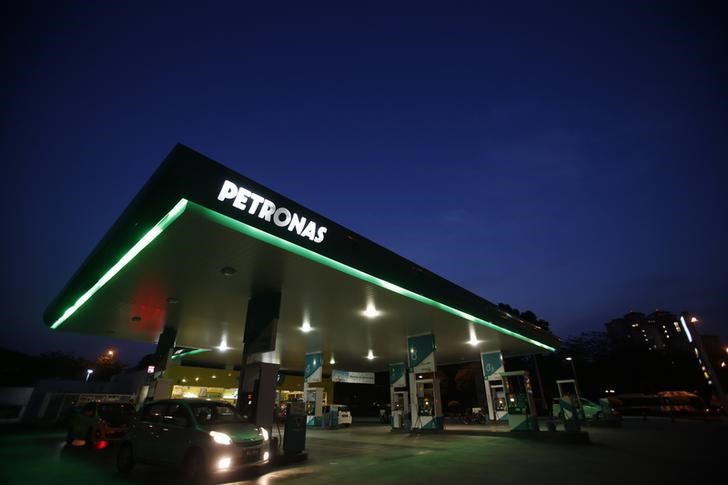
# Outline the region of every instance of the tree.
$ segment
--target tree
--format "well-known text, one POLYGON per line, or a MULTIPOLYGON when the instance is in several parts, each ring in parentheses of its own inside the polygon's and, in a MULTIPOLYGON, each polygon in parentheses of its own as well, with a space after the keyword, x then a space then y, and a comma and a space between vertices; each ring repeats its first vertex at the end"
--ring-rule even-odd
POLYGON ((521 318, 526 321, 533 324, 537 324, 538 320, 537 316, 536 315, 533 311, 529 310, 528 310, 521 313, 521 318))
POLYGON ((508 304, 504 303, 499 303, 498 306, 501 309, 515 316, 520 316, 520 311, 516 308, 512 307, 508 304))
POLYGON ((115 375, 121 372, 124 366, 118 359, 117 352, 113 349, 109 348, 97 357, 95 361, 94 372, 94 380, 101 381, 106 381, 115 375))

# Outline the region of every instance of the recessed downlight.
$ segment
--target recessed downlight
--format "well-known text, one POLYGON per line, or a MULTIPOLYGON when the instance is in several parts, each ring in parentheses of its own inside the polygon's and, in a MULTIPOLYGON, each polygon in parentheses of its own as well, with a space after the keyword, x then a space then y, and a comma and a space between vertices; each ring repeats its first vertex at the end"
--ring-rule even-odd
POLYGON ((135 322, 140 322, 142 318, 138 315, 135 315, 131 317, 131 321, 135 322))
POLYGON ((369 304, 368 302, 366 309, 361 313, 365 316, 369 318, 375 318, 380 315, 381 312, 377 310, 374 304, 370 302, 369 304))
POLYGON ((232 267, 227 266, 220 269, 221 273, 225 276, 230 276, 236 273, 236 269, 232 267))

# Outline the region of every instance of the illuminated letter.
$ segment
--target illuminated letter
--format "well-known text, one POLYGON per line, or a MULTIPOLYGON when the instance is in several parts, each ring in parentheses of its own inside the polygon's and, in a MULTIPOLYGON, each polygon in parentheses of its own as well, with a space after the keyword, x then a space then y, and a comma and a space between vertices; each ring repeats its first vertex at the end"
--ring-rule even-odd
POLYGON ((264 198, 254 193, 251 193, 250 198, 251 196, 252 202, 248 211, 250 214, 254 214, 258 208, 259 204, 265 200, 264 198))
POLYGON ((301 234, 302 237, 307 237, 311 240, 313 241, 315 236, 316 230, 316 226, 315 222, 311 221, 310 221, 303 232, 301 234))
POLYGON ((275 211, 273 217, 273 221, 277 226, 282 227, 288 225, 291 220, 291 214, 289 210, 285 208, 280 208, 275 211), (281 215, 283 215, 284 219, 281 219, 281 215))
POLYGON ((306 221, 306 217, 301 217, 296 213, 294 213, 288 228, 289 231, 293 231, 295 229, 297 234, 300 235, 304 228, 306 221))
POLYGON ((234 198, 238 191, 238 187, 233 183, 227 180, 226 180, 223 185, 217 198, 220 202, 226 199, 230 199, 234 198))
POLYGON ((327 232, 327 228, 325 227, 319 227, 317 233, 316 237, 313 240, 314 242, 319 243, 323 241, 325 233, 327 232))
POLYGON ((270 222, 273 215, 276 210, 275 204, 269 200, 264 200, 264 201, 259 214, 258 213, 258 217, 267 221, 270 222))
POLYGON ((246 206, 247 199, 251 194, 251 192, 243 188, 239 188, 237 196, 234 201, 232 205, 237 208, 241 210, 245 210, 246 206))

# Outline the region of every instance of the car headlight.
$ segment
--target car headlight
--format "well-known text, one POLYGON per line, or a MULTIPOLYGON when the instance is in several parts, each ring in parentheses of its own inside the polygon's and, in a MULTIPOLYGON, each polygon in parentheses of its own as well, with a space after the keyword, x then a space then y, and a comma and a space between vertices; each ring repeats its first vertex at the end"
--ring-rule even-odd
POLYGON ((232 440, 229 435, 220 432, 214 431, 210 431, 209 434, 214 441, 219 444, 226 445, 230 445, 232 444, 232 440))
POLYGON ((269 435, 268 431, 264 428, 260 428, 260 431, 264 441, 268 441, 269 439, 269 435))

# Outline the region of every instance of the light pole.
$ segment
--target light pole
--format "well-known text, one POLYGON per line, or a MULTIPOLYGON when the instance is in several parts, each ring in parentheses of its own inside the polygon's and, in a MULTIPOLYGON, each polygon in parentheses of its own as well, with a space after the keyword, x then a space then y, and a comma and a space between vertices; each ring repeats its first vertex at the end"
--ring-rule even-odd
POLYGON ((85 381, 87 382, 89 379, 91 375, 94 371, 93 369, 87 369, 86 372, 86 377, 85 381))
POLYGON ((577 378, 576 373, 574 362, 572 357, 566 357, 565 360, 569 362, 571 364, 573 376, 576 383, 577 378))
POLYGON ((570 364, 572 369, 572 373, 574 381, 574 386, 576 394, 576 404, 577 408, 581 410, 580 393, 578 387, 578 381, 574 361, 572 357, 567 357, 565 358, 570 364))

